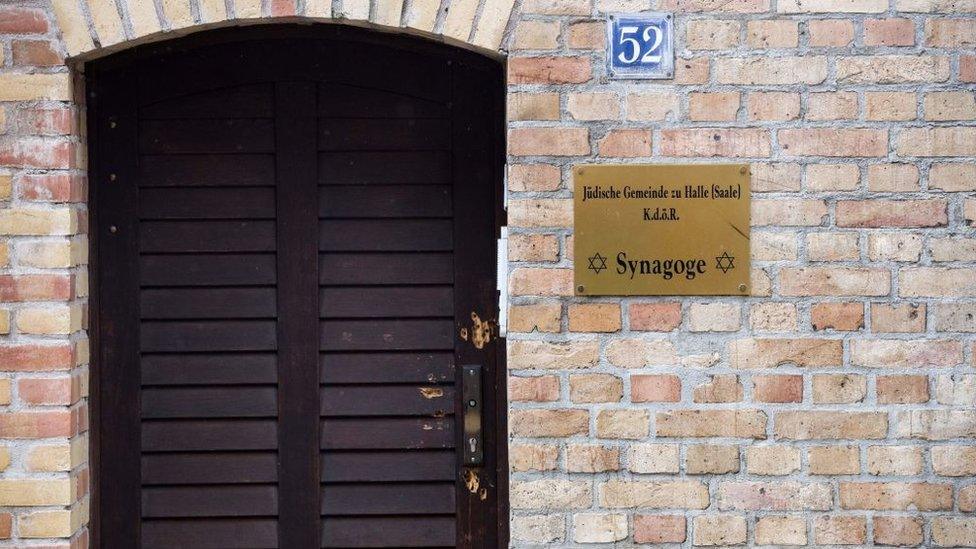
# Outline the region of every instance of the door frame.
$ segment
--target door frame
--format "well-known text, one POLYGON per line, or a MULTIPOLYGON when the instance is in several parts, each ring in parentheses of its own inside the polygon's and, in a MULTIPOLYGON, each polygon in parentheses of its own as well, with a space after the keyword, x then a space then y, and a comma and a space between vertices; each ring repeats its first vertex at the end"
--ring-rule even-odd
MULTIPOLYGON (((104 237, 99 228, 109 212, 104 198, 99 196, 100 183, 108 181, 112 171, 107 166, 112 147, 104 129, 107 103, 132 99, 124 94, 114 95, 103 74, 128 67, 136 68, 178 50, 191 50, 202 46, 246 40, 271 40, 283 38, 330 38, 378 44, 464 63, 495 74, 495 85, 489 92, 491 104, 487 105, 492 129, 491 174, 493 203, 484 205, 494 218, 492 239, 497 241, 507 217, 504 207, 504 174, 506 158, 505 121, 505 59, 490 58, 468 50, 412 35, 330 23, 309 24, 269 23, 245 27, 209 30, 187 36, 137 47, 86 63, 84 67, 88 133, 89 183, 88 188, 90 280, 90 398, 90 542, 92 547, 100 547, 100 534, 107 520, 102 514, 102 499, 106 496, 103 484, 116 487, 112 473, 102 460, 103 422, 113 414, 103 414, 104 386, 102 376, 105 360, 102 353, 105 325, 101 318, 104 309, 117 308, 120 300, 112 300, 112 286, 120 268, 119 264, 110 269, 103 265, 101 253, 109 248, 100 242, 104 237)), ((509 538, 509 496, 507 371, 505 338, 496 338, 492 377, 483 381, 484 388, 494 388, 494 402, 487 402, 483 418, 493 424, 484 432, 491 455, 486 457, 486 463, 494 463, 494 503, 473 531, 484 531, 484 540, 462 539, 462 529, 458 530, 458 547, 507 547, 509 538)), ((497 267, 497 254, 494 249, 485 251, 493 257, 492 264, 497 267)), ((497 309, 486 313, 497 320, 497 309)), ((136 145, 117 139, 117 145, 136 145)), ((124 207, 122 202, 114 199, 115 206, 124 207)), ((464 485, 459 470, 458 486, 464 485)), ((493 294, 498 307, 498 291, 493 294)))

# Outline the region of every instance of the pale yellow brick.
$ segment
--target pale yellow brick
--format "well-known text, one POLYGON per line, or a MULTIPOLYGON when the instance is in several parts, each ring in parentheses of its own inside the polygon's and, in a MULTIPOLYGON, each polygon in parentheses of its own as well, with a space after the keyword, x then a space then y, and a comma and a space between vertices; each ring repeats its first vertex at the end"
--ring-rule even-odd
MULTIPOLYGON (((932 92, 925 94, 923 106, 926 120, 939 121, 971 120, 976 119, 976 95, 970 91, 947 91, 943 92, 932 92)), ((976 23, 972 24, 976 28, 976 23)))
POLYGON ((16 326, 21 333, 39 335, 67 335, 81 330, 82 311, 80 305, 53 305, 45 307, 29 307, 19 309, 16 314, 16 326))
POLYGON ((915 119, 917 115, 916 94, 912 92, 882 91, 870 91, 865 93, 865 119, 872 121, 906 121, 915 119))
POLYGON ((466 41, 470 32, 480 3, 479 0, 452 0, 443 24, 441 31, 443 35, 463 41, 466 41))
POLYGON ((807 538, 806 523, 803 517, 797 516, 765 516, 757 519, 755 533, 755 537, 757 545, 788 546, 803 546, 807 544, 807 538))
MULTIPOLYGON (((175 29, 184 28, 195 24, 189 0, 161 0, 163 12, 171 28, 175 29)), ((238 17, 243 17, 239 10, 238 17)), ((245 16, 253 16, 251 15, 242 15, 245 16)))
POLYGON ((813 164, 806 167, 807 188, 812 191, 847 191, 857 189, 860 179, 860 172, 857 164, 813 164))
POLYGON ((753 231, 751 235, 750 248, 750 252, 753 260, 758 261, 777 261, 792 260, 796 259, 798 247, 796 241, 796 235, 791 232, 779 232, 753 231))
POLYGON ((631 472, 646 474, 661 474, 668 473, 677 474, 679 470, 679 446, 675 444, 639 444, 631 447, 628 456, 628 467, 631 472))
MULTIPOLYGON (((59 0, 51 3, 61 35, 63 39, 69 56, 75 56, 94 48, 94 44, 90 34, 86 18, 81 9, 79 2, 59 0)), ((4 89, 4 85, 0 84, 0 90, 4 89)))
POLYGON ((867 450, 867 470, 871 475, 884 476, 904 476, 920 474, 924 465, 922 448, 915 446, 870 446, 867 450))
POLYGON ((125 39, 125 34, 121 18, 117 7, 114 0, 87 0, 88 7, 93 21, 94 27, 100 43, 103 47, 115 44, 125 39))
POLYGON ((0 102, 7 101, 38 101, 42 100, 61 101, 67 101, 72 99, 72 88, 70 75, 66 73, 36 74, 6 73, 0 75, 0 102))
POLYGON ((689 330, 693 332, 725 332, 738 330, 741 324, 741 309, 738 303, 720 303, 694 303, 690 305, 688 314, 689 322, 689 330))
POLYGON ((656 93, 636 93, 627 95, 627 120, 660 121, 679 115, 679 99, 676 94, 668 92, 660 92, 656 93))
POLYGON ((841 57, 837 59, 837 82, 847 84, 892 84, 926 82, 942 82, 948 80, 950 73, 949 58, 940 56, 891 55, 889 56, 869 56, 841 57))
POLYGON ((70 537, 74 532, 74 526, 71 511, 61 510, 36 512, 20 517, 18 521, 18 534, 24 538, 57 538, 70 537))
POLYGON ((29 471, 48 472, 69 471, 72 467, 73 462, 71 454, 72 446, 67 444, 60 445, 47 445, 37 446, 33 448, 28 452, 26 462, 27 467, 29 471))
POLYGON ((799 39, 798 22, 793 20, 755 20, 747 22, 747 39, 750 47, 759 49, 774 48, 792 48, 798 46, 799 39))
POLYGON ((543 50, 556 49, 558 46, 558 40, 560 29, 559 21, 543 21, 525 20, 519 22, 515 30, 514 41, 513 47, 517 50, 543 50))
POLYGON ((740 22, 733 20, 706 20, 693 20, 688 22, 687 27, 686 46, 692 50, 719 50, 733 48, 739 43, 740 22))
POLYGON ((577 120, 614 120, 619 118, 619 99, 616 94, 604 92, 596 93, 570 93, 567 100, 567 108, 570 115, 577 120))
POLYGON ((578 543, 612 543, 627 539, 628 533, 627 516, 622 514, 599 514, 590 513, 586 514, 576 514, 573 518, 573 532, 574 540, 578 543))
POLYGON ((768 302, 755 304, 750 307, 750 325, 752 330, 759 331, 786 332, 792 331, 797 329, 798 321, 796 306, 791 303, 768 302))
POLYGON ((807 234, 807 248, 809 261, 856 261, 860 256, 858 234, 851 232, 820 232, 807 234))
POLYGON ((888 0, 783 0, 777 4, 777 10, 781 13, 881 13, 888 9, 888 0))
POLYGON ((68 505, 74 500, 73 484, 69 478, 59 478, 57 479, 0 479, 0 505, 9 506, 39 506, 68 505))
POLYGON ((749 474, 772 476, 788 475, 799 471, 801 466, 801 452, 799 448, 787 446, 754 446, 746 447, 746 467, 749 474))

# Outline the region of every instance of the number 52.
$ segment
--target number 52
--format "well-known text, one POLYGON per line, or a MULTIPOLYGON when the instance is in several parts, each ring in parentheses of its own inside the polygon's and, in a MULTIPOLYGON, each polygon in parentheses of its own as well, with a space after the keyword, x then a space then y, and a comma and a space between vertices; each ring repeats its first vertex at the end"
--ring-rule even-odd
POLYGON ((645 26, 642 33, 639 26, 622 26, 620 30, 619 40, 620 52, 616 57, 620 62, 626 64, 632 64, 639 59, 639 63, 659 63, 661 59, 660 48, 663 37, 663 33, 660 28, 653 26, 645 26))

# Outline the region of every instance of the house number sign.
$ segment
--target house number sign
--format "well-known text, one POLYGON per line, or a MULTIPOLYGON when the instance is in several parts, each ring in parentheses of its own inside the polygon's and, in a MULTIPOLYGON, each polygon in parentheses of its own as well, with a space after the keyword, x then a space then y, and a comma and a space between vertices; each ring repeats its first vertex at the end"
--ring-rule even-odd
POLYGON ((673 78, 674 70, 674 47, 673 16, 669 14, 648 12, 639 14, 613 14, 609 16, 607 27, 607 73, 611 79, 666 79, 673 78))
POLYGON ((702 165, 583 165, 574 168, 574 278, 576 295, 748 295, 750 275, 750 173, 748 165, 706 164, 702 165))

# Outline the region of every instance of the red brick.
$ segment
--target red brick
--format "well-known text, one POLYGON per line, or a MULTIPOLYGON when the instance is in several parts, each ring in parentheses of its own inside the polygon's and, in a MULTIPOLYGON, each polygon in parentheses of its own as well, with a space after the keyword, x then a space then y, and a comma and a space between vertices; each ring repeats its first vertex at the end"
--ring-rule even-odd
POLYGON ((803 396, 803 378, 799 375, 770 375, 766 376, 756 376, 754 379, 755 386, 753 395, 755 402, 776 403, 783 403, 802 402, 803 396))
POLYGON ((270 5, 270 11, 271 15, 276 17, 283 16, 292 16, 296 14, 296 6, 295 4, 296 0, 271 0, 270 5))
POLYGON ((513 376, 509 378, 509 400, 514 401, 549 402, 558 400, 560 391, 558 378, 554 376, 520 377, 513 376))
POLYGON ((681 386, 680 377, 673 375, 633 375, 631 378, 631 398, 632 402, 676 402, 680 401, 681 393, 681 386))
POLYGON ((652 136, 650 130, 630 129, 613 129, 598 143, 598 154, 602 157, 610 157, 627 158, 652 156, 652 136))
POLYGON ((629 305, 630 330, 664 332, 671 331, 677 328, 681 322, 681 304, 673 302, 663 303, 633 303, 629 305))
POLYGON ((864 22, 864 43, 868 46, 909 46, 914 45, 915 32, 914 23, 909 19, 894 18, 890 19, 869 19, 864 22))
POLYGON ((635 515, 634 520, 634 542, 639 543, 653 544, 670 543, 683 543, 686 538, 686 520, 684 516, 676 515, 635 515))
POLYGON ((53 46, 52 42, 40 40, 14 40, 11 44, 12 54, 14 65, 21 66, 58 66, 64 64, 64 58, 53 46))
POLYGON ((60 378, 26 378, 18 381, 18 394, 25 403, 41 405, 70 405, 78 400, 80 391, 79 380, 73 377, 62 377, 60 378))
POLYGON ((508 84, 559 84, 582 83, 591 80, 591 65, 589 57, 510 57, 508 63, 508 84))
POLYGON ((876 381, 877 398, 878 404, 899 404, 926 403, 929 399, 928 377, 923 375, 918 376, 910 375, 896 376, 878 376, 876 381))
POLYGON ((48 31, 48 23, 43 11, 37 9, 19 8, 0 8, 0 33, 7 34, 44 33, 48 31))
POLYGON ((74 356, 72 347, 67 344, 59 344, 55 345, 17 345, 0 347, 0 371, 45 371, 68 370, 73 366, 74 356))
POLYGON ((75 130, 74 119, 74 113, 71 108, 64 107, 62 108, 36 108, 22 109, 18 114, 18 129, 25 134, 48 136, 71 135, 75 130))
POLYGON ((919 517, 889 516, 874 516, 873 523, 875 544, 899 546, 917 546, 923 542, 923 520, 919 517))
POLYGON ((19 276, 5 275, 0 275, 0 302, 48 301, 64 301, 73 298, 73 277, 69 275, 23 275, 19 276))
POLYGON ((70 143, 63 141, 58 141, 35 139, 20 139, 11 143, 0 145, 0 166, 27 168, 54 169, 65 169, 74 167, 74 149, 70 143))
POLYGON ((836 206, 836 223, 838 227, 878 228, 887 227, 939 227, 948 225, 947 201, 942 199, 918 200, 874 200, 839 201, 836 206))
POLYGON ((960 82, 976 82, 976 56, 970 55, 960 56, 959 65, 959 78, 960 82))
POLYGON ((59 173, 50 173, 48 174, 28 174, 18 177, 17 182, 20 196, 26 200, 49 202, 81 202, 85 200, 87 193, 87 181, 84 176, 59 173))
POLYGON ((56 411, 0 413, 0 438, 13 438, 17 439, 32 438, 44 438, 70 436, 75 434, 75 420, 72 416, 72 412, 68 410, 60 410, 56 411))

